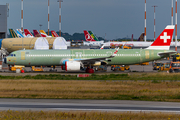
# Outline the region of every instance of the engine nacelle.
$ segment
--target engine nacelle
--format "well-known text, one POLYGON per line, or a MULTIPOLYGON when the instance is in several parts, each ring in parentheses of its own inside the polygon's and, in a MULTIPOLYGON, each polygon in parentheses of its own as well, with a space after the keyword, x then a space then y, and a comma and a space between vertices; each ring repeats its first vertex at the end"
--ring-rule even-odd
POLYGON ((80 70, 81 66, 81 62, 73 61, 66 61, 65 64, 65 70, 68 71, 75 71, 80 70))

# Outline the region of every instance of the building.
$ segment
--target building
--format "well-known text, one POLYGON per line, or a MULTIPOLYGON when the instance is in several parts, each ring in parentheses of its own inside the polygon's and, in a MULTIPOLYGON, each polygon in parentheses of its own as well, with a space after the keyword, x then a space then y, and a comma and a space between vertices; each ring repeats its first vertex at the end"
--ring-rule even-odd
POLYGON ((7 20, 8 14, 7 16, 8 11, 6 10, 8 10, 8 6, 6 5, 0 5, 0 39, 8 37, 7 36, 7 20))

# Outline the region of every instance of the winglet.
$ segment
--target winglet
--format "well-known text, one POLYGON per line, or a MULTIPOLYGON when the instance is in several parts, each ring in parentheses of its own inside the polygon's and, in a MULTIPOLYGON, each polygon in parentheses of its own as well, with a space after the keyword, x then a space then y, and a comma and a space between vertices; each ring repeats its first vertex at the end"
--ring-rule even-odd
POLYGON ((104 49, 104 43, 101 48, 99 49, 104 49))
POLYGON ((113 57, 117 56, 117 53, 119 49, 119 47, 118 47, 115 52, 110 56, 113 57))

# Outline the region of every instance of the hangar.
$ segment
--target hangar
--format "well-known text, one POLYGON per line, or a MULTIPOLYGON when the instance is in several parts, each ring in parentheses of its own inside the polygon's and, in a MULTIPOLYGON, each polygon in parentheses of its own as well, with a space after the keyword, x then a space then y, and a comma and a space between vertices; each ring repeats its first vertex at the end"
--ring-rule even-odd
POLYGON ((0 5, 0 39, 8 37, 7 36, 7 20, 8 14, 7 16, 8 10, 8 5, 0 5))

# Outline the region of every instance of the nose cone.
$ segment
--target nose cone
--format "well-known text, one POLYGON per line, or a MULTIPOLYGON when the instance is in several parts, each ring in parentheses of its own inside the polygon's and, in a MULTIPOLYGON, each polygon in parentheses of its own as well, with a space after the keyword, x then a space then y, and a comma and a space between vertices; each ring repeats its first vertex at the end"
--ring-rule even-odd
POLYGON ((5 58, 4 57, 3 61, 6 65, 7 62, 7 59, 5 58))

